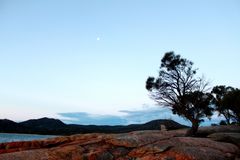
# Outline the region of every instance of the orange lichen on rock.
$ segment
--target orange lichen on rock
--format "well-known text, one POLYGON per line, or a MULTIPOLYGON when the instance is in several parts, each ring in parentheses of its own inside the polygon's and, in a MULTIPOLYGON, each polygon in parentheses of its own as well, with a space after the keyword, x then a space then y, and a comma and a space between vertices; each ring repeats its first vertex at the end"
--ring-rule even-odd
MULTIPOLYGON (((186 130, 177 130, 175 131, 138 131, 120 134, 99 134, 95 133, 91 134, 80 134, 76 135, 59 137, 43 140, 38 140, 26 142, 13 142, 0 144, 0 160, 16 160, 14 159, 23 160, 132 160, 134 159, 145 160, 206 160, 219 159, 223 160, 234 159, 238 157, 240 153, 239 147, 233 143, 215 141, 209 138, 184 137, 186 130)), ((236 134, 228 134, 228 136, 232 135, 236 138, 236 134)), ((238 126, 234 126, 239 129, 238 126)))

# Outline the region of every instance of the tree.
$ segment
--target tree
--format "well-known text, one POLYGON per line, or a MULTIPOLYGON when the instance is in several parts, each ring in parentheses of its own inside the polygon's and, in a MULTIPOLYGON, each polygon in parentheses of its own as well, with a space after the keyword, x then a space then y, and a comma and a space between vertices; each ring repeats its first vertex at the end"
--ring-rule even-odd
POLYGON ((221 120, 219 124, 220 125, 227 125, 226 121, 222 120, 221 120))
POLYGON ((233 122, 238 122, 236 123, 240 124, 240 90, 236 88, 234 88, 234 89, 230 91, 224 96, 223 101, 223 106, 227 106, 227 107, 231 112, 232 110, 232 113, 231 118, 233 122))
POLYGON ((210 92, 213 94, 214 98, 215 109, 218 113, 219 111, 219 115, 223 115, 225 117, 227 125, 228 124, 230 124, 231 116, 232 118, 233 114, 229 107, 223 104, 223 100, 227 93, 233 90, 233 88, 231 87, 227 87, 223 85, 219 85, 221 86, 217 86, 213 87, 212 91, 210 92))
POLYGON ((160 105, 168 107, 172 110, 173 113, 183 117, 188 120, 193 124, 187 135, 195 135, 197 131, 200 124, 203 120, 202 118, 206 117, 210 118, 212 114, 213 109, 210 105, 213 96, 205 91, 208 84, 205 82, 204 78, 196 78, 196 69, 192 69, 193 62, 183 58, 179 55, 175 55, 174 52, 167 52, 162 59, 158 78, 149 77, 146 82, 146 88, 149 92, 151 97, 160 105))
POLYGON ((211 93, 215 96, 214 97, 215 110, 219 112, 219 116, 220 115, 222 114, 225 117, 227 124, 230 124, 230 121, 236 122, 240 123, 240 90, 229 86, 227 87, 223 85, 219 86, 216 86, 213 88, 211 93))

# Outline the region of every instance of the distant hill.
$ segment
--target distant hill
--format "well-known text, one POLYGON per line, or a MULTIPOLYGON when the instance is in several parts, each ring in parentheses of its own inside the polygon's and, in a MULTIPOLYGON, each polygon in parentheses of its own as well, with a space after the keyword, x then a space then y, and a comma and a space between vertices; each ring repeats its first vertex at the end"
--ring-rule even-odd
POLYGON ((29 129, 22 126, 22 125, 13 121, 7 119, 3 119, 1 120, 0 121, 0 132, 15 133, 22 133, 27 131, 29 129))
POLYGON ((11 133, 24 133, 39 134, 60 135, 67 135, 83 133, 122 133, 141 130, 161 130, 161 125, 164 125, 167 130, 172 130, 176 129, 187 128, 187 126, 182 125, 172 120, 165 120, 163 119, 159 120, 155 120, 142 124, 120 125, 113 126, 101 125, 82 125, 70 124, 66 124, 61 121, 57 119, 49 118, 44 117, 44 118, 37 119, 33 119, 18 123, 15 122, 7 119, 0 120, 0 132, 11 133))
POLYGON ((67 125, 65 124, 61 121, 57 119, 49 118, 44 117, 44 118, 37 119, 33 119, 18 123, 25 127, 32 127, 41 129, 41 128, 45 129, 43 128, 59 128, 64 127, 67 125))

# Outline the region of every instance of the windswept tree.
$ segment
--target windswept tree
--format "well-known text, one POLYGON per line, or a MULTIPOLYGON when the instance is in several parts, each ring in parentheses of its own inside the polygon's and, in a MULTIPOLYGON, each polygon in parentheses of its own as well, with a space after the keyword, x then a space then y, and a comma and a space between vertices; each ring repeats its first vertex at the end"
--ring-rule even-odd
POLYGON ((230 124, 230 121, 237 122, 240 124, 240 90, 236 88, 230 87, 231 86, 227 87, 222 85, 223 86, 216 86, 212 89, 212 93, 214 96, 214 102, 216 111, 217 111, 225 117, 226 119, 227 124, 230 124))
POLYGON ((200 124, 203 120, 206 117, 210 118, 212 114, 213 109, 210 104, 213 96, 205 91, 208 84, 205 82, 204 78, 200 78, 196 77, 196 69, 192 69, 193 62, 183 58, 179 55, 175 55, 174 52, 167 52, 162 59, 158 78, 149 77, 146 82, 146 89, 150 92, 150 97, 154 99, 159 105, 167 107, 171 109, 173 113, 178 115, 188 120, 193 124, 187 135, 195 135, 197 131, 200 124))

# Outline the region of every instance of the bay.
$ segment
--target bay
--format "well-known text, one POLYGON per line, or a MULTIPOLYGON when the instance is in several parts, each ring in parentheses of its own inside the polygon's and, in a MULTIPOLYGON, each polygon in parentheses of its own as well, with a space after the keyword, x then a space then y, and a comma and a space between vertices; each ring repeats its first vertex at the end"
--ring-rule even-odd
POLYGON ((24 141, 28 141, 37 140, 51 138, 55 137, 57 136, 51 135, 45 135, 29 134, 23 134, 7 133, 0 133, 0 143, 9 142, 24 141))

